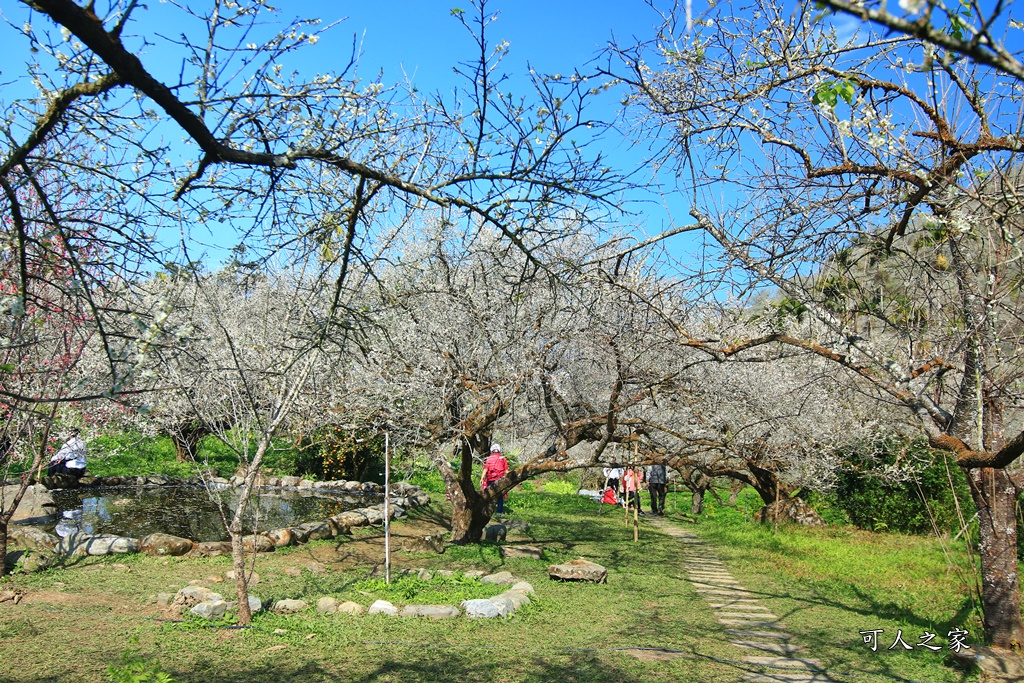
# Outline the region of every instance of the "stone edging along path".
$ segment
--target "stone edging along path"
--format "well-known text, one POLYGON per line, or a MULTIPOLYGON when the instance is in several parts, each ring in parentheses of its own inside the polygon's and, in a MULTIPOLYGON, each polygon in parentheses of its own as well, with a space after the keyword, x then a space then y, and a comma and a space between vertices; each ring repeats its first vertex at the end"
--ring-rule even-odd
MULTIPOLYGON (((187 555, 203 557, 231 553, 230 543, 225 541, 195 541, 157 532, 140 539, 109 534, 91 534, 75 533, 61 539, 36 527, 13 525, 9 528, 8 539, 12 546, 51 552, 61 556, 122 554, 141 552, 153 555, 176 556, 187 555)), ((278 548, 347 534, 352 527, 384 524, 384 502, 343 512, 320 521, 313 521, 245 536, 242 543, 248 551, 270 552, 278 548)), ((289 489, 340 492, 382 493, 383 486, 372 482, 339 481, 313 482, 295 476, 265 479, 261 489, 289 489)), ((202 485, 201 480, 193 479, 182 480, 161 475, 131 477, 104 477, 82 478, 81 487, 118 486, 167 486, 202 485)), ((405 510, 428 504, 431 498, 420 487, 403 482, 391 484, 390 519, 404 516, 405 510)), ((241 478, 226 479, 216 478, 210 481, 217 488, 241 487, 241 478)))
MULTIPOLYGON (((531 595, 536 595, 532 585, 515 577, 507 571, 491 574, 481 571, 467 571, 464 576, 477 579, 482 583, 511 587, 493 598, 465 600, 457 607, 450 605, 427 605, 407 604, 400 608, 385 600, 377 600, 367 609, 355 602, 339 602, 331 596, 321 597, 316 604, 316 611, 321 614, 345 613, 358 616, 380 614, 398 617, 424 617, 436 620, 456 618, 464 614, 469 618, 482 618, 509 617, 522 606, 531 604, 531 595)), ((190 585, 173 594, 158 594, 157 603, 180 613, 186 612, 194 616, 210 620, 220 619, 238 604, 225 601, 223 596, 202 586, 190 585)), ((296 614, 310 610, 309 602, 299 599, 286 599, 275 602, 269 611, 280 614, 296 614)), ((401 574, 413 574, 428 581, 435 575, 452 576, 454 572, 447 570, 432 571, 424 569, 407 569, 401 574)), ((251 612, 260 612, 263 607, 261 599, 249 595, 251 612)))
POLYGON ((783 624, 765 607, 760 605, 756 594, 750 592, 732 577, 711 546, 689 531, 657 520, 655 527, 684 543, 683 557, 689 578, 697 591, 715 611, 730 644, 758 652, 743 657, 742 661, 755 667, 768 669, 765 673, 751 672, 743 680, 755 683, 783 682, 788 683, 834 683, 818 660, 794 656, 803 647, 792 642, 793 636, 787 633, 783 624))

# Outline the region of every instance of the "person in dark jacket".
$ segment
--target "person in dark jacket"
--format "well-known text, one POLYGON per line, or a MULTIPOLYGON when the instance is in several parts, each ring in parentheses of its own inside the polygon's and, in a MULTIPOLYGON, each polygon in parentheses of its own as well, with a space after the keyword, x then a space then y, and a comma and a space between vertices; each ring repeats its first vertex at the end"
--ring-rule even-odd
POLYGON ((664 516, 665 512, 666 489, 667 479, 667 468, 663 463, 649 466, 647 474, 648 486, 650 495, 652 514, 664 516))

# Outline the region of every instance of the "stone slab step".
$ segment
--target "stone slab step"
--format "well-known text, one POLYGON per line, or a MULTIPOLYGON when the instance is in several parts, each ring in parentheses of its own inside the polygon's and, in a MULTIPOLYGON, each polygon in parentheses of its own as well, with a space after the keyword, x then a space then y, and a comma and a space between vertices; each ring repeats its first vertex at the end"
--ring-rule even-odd
POLYGON ((709 599, 716 599, 721 600, 730 599, 738 597, 754 599, 756 595, 752 593, 744 591, 733 591, 717 588, 709 588, 695 587, 696 591, 705 595, 709 599))
POLYGON ((778 631, 758 631, 734 629, 724 629, 724 632, 728 635, 746 638, 765 638, 788 639, 793 637, 791 634, 778 631))
POLYGON ((717 609, 731 607, 739 609, 752 610, 758 610, 767 611, 768 608, 755 604, 759 600, 751 598, 750 599, 742 598, 716 603, 709 603, 711 607, 717 609))
POLYGON ((780 618, 778 616, 770 613, 729 612, 716 612, 716 616, 723 618, 752 619, 761 620, 776 620, 780 618))
POLYGON ((822 673, 806 672, 808 673, 772 673, 750 674, 742 680, 754 683, 835 683, 835 681, 826 674, 822 673))
POLYGON ((771 628, 783 629, 784 625, 780 622, 774 621, 759 621, 749 620, 727 619, 718 619, 719 623, 728 626, 771 628))
POLYGON ((744 662, 761 666, 765 666, 781 668, 816 669, 821 670, 820 660, 814 659, 793 658, 785 657, 763 656, 748 656, 741 658, 744 662))
POLYGON ((745 640, 740 640, 736 641, 730 641, 732 645, 782 654, 789 654, 803 649, 803 646, 785 643, 780 643, 745 640))
POLYGON ((729 585, 708 583, 696 581, 692 581, 693 585, 697 587, 701 587, 711 589, 733 590, 738 591, 748 591, 742 585, 729 585))

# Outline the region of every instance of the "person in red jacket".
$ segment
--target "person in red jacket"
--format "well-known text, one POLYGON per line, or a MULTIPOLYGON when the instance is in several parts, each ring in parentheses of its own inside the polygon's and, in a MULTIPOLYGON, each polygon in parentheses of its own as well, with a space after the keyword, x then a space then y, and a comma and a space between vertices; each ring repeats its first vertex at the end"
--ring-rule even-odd
MULTIPOLYGON (((484 464, 480 487, 482 491, 490 487, 496 482, 505 476, 509 470, 509 466, 507 461, 502 454, 501 447, 497 444, 493 444, 489 455, 484 464)), ((496 513, 503 513, 504 496, 500 496, 497 502, 496 513)))

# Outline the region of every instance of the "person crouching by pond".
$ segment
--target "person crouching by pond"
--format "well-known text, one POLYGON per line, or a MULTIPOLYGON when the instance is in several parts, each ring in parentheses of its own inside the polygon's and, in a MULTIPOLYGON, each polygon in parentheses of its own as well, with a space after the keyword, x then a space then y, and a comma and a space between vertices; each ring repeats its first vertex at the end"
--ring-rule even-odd
MULTIPOLYGON (((489 457, 485 460, 481 482, 481 491, 485 490, 493 485, 507 474, 509 467, 508 463, 502 454, 501 446, 497 444, 492 444, 489 457)), ((497 502, 496 513, 503 513, 504 496, 500 496, 497 502)))
POLYGON ((69 437, 55 455, 50 459, 47 472, 50 477, 58 474, 66 474, 78 479, 84 475, 86 468, 86 445, 80 434, 80 430, 76 428, 71 430, 69 437))

